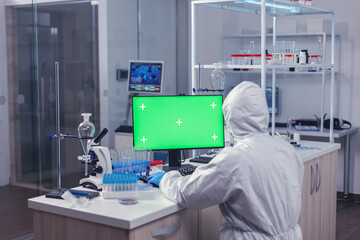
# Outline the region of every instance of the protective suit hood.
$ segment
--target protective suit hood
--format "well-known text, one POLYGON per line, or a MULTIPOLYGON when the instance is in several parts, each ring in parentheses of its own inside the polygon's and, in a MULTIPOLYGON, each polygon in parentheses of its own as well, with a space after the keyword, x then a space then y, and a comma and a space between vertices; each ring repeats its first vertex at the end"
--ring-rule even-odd
POLYGON ((245 81, 233 88, 227 96, 223 104, 223 112, 226 125, 229 131, 233 136, 235 140, 243 139, 253 135, 267 132, 269 121, 269 113, 267 104, 263 90, 257 85, 254 83, 245 81))

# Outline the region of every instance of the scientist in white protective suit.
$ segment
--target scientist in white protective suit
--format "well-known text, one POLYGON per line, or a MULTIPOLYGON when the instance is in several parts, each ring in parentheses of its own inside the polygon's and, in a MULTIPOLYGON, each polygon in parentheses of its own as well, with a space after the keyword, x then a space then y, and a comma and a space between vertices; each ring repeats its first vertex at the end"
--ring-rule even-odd
POLYGON ((177 202, 182 205, 192 209, 202 209, 218 204, 226 222, 220 227, 220 239, 289 239, 293 240, 302 239, 302 234, 298 221, 301 209, 301 193, 304 167, 301 160, 292 146, 284 140, 271 137, 268 132, 269 114, 267 105, 263 90, 256 84, 249 82, 242 82, 229 93, 223 104, 223 110, 226 126, 234 138, 235 143, 233 147, 224 148, 210 163, 197 168, 192 175, 182 177, 179 172, 175 171, 153 174, 150 181, 158 184, 163 194, 168 198, 177 202))

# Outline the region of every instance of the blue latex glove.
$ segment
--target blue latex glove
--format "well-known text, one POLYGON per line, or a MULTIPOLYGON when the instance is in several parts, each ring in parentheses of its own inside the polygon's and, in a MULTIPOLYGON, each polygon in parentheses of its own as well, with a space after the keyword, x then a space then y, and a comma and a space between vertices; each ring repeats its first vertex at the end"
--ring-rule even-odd
POLYGON ((150 181, 147 182, 150 184, 154 184, 158 186, 160 185, 160 182, 163 177, 166 173, 167 172, 158 172, 156 173, 155 173, 151 175, 148 177, 146 178, 150 181))

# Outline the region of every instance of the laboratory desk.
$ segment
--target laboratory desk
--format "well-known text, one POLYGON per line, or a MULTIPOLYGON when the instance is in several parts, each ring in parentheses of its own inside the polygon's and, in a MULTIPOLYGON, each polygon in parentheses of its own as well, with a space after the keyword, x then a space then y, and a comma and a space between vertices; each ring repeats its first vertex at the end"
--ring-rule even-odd
MULTIPOLYGON (((34 226, 34 233, 35 239, 156 239, 218 239, 218 229, 224 220, 217 206, 212 207, 198 211, 187 209, 165 198, 157 188, 150 193, 143 195, 139 195, 139 202, 135 205, 122 205, 116 200, 104 199, 100 196, 91 200, 89 208, 72 208, 63 200, 45 198, 45 196, 34 197, 28 200, 28 207, 33 210, 34 226)), ((339 144, 332 144, 321 142, 303 142, 304 146, 315 148, 297 150, 305 165, 304 182, 302 196, 302 210, 299 222, 303 230, 304 239, 335 239, 336 201, 337 150, 341 148, 339 144), (314 176, 321 176, 319 179, 314 176)))
MULTIPOLYGON (((350 163, 351 156, 350 155, 350 145, 351 135, 355 134, 358 130, 358 127, 353 127, 349 129, 339 130, 334 129, 333 134, 334 140, 344 138, 344 161, 343 186, 344 198, 346 201, 349 197, 349 193, 350 163)), ((318 142, 320 137, 321 138, 325 140, 323 141, 329 141, 330 130, 325 128, 323 132, 317 131, 301 131, 301 134, 302 138, 309 140, 313 140, 315 137, 318 142)), ((287 128, 276 128, 276 131, 282 134, 284 134, 287 132, 287 128)), ((294 132, 296 131, 291 131, 294 132)))

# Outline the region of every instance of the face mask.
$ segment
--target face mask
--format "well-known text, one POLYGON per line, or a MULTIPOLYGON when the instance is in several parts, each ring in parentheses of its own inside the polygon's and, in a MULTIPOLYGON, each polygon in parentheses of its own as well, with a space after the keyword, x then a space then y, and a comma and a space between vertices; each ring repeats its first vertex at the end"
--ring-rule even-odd
MULTIPOLYGON (((351 123, 348 121, 344 120, 340 118, 334 118, 334 129, 343 130, 352 128, 351 127, 351 123), (345 124, 349 126, 345 128, 343 128, 343 127, 345 124)), ((330 119, 326 119, 324 122, 324 127, 329 129, 330 127, 330 119)))

